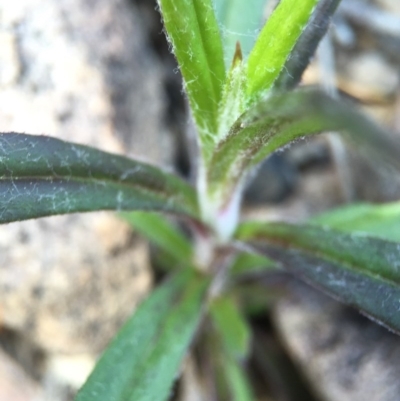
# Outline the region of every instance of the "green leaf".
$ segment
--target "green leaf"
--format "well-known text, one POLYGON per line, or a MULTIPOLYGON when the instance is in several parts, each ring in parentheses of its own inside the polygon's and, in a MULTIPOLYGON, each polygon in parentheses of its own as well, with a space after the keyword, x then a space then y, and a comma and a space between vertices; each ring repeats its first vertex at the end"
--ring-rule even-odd
MULTIPOLYGON (((212 373, 212 378, 216 393, 215 398, 222 401, 254 401, 253 392, 247 377, 246 370, 243 361, 234 354, 226 344, 227 335, 233 336, 228 331, 234 332, 236 327, 235 323, 231 328, 227 324, 225 330, 228 332, 226 333, 216 327, 214 320, 214 330, 209 330, 205 333, 206 343, 206 347, 204 351, 208 360, 207 367, 212 373)), ((227 322, 231 319, 226 319, 227 322)), ((223 298, 228 300, 229 298, 223 298)))
POLYGON ((294 88, 299 82, 303 73, 309 64, 311 58, 314 54, 317 47, 320 41, 325 34, 329 26, 331 18, 341 0, 319 0, 311 16, 307 25, 299 37, 290 55, 286 60, 285 64, 273 85, 274 89, 285 90, 294 88))
POLYGON ((275 261, 294 274, 330 294, 339 300, 355 307, 374 320, 399 333, 400 332, 400 244, 380 239, 346 234, 330 229, 304 225, 299 226, 281 223, 272 223, 264 224, 256 222, 243 224, 236 234, 240 239, 250 241, 259 252, 275 261))
POLYGON ((210 315, 214 325, 221 339, 222 345, 230 356, 236 359, 241 360, 248 356, 250 344, 250 329, 247 323, 244 319, 233 297, 229 296, 220 296, 220 297, 213 299, 210 305, 210 315))
POLYGON ((226 380, 231 394, 231 401, 256 401, 248 379, 245 373, 243 368, 238 361, 232 360, 234 359, 227 357, 224 362, 224 367, 226 380))
POLYGON ((274 262, 264 256, 258 254, 256 253, 242 252, 237 255, 230 270, 231 276, 235 277, 243 275, 253 275, 259 273, 264 273, 267 271, 275 271, 278 267, 274 262))
POLYGON ((160 401, 167 400, 170 393, 172 384, 178 375, 180 365, 198 326, 209 281, 199 276, 194 271, 186 270, 165 283, 151 294, 143 303, 123 327, 106 350, 87 381, 76 397, 74 401, 160 401))
POLYGON ((389 133, 346 102, 336 100, 321 92, 311 89, 301 89, 291 92, 275 94, 261 101, 254 107, 239 118, 232 128, 228 136, 219 145, 215 150, 208 165, 206 181, 208 185, 208 194, 211 199, 217 199, 221 205, 228 204, 236 188, 241 188, 247 171, 260 162, 274 151, 294 141, 310 135, 330 130, 341 131, 349 141, 355 144, 359 150, 364 151, 369 155, 377 156, 381 162, 400 168, 400 143, 393 134, 389 133))
POLYGON ((302 0, 300 4, 297 0, 281 0, 279 4, 267 21, 259 36, 253 49, 249 56, 248 62, 247 77, 248 82, 247 93, 250 98, 258 97, 272 87, 273 84, 280 74, 287 60, 308 23, 318 0, 302 0))
POLYGON ((10 133, 0 134, 0 222, 3 223, 50 215, 101 210, 132 210, 136 209, 155 210, 186 215, 196 218, 198 214, 195 191, 186 183, 177 177, 152 166, 120 156, 100 151, 89 147, 63 141, 49 137, 10 133))
MULTIPOLYGON (((285 286, 280 284, 280 279, 271 275, 269 282, 268 272, 263 272, 268 274, 261 275, 255 280, 251 280, 241 281, 236 284, 234 288, 235 294, 240 299, 243 312, 247 317, 248 319, 257 318, 264 316, 271 311, 278 301, 287 295, 287 290, 285 290, 285 286)), ((254 339, 252 344, 256 345, 254 339)))
MULTIPOLYGON (((223 90, 222 98, 220 104, 218 131, 214 139, 216 144, 223 140, 228 134, 231 127, 237 119, 238 119, 245 109, 245 84, 244 70, 245 66, 242 57, 240 45, 238 43, 235 53, 230 70, 229 70, 223 90)), ((211 156, 211 151, 208 155, 206 156, 211 156)), ((208 163, 208 158, 204 161, 208 163)))
POLYGON ((198 127, 201 142, 205 148, 212 142, 212 136, 216 134, 218 126, 218 114, 219 102, 222 96, 222 88, 225 81, 225 69, 222 42, 217 21, 214 13, 212 0, 159 0, 165 27, 183 76, 186 90, 194 117, 198 127))
POLYGON ((127 212, 121 214, 124 219, 130 223, 132 227, 173 257, 174 260, 183 264, 187 264, 191 262, 192 256, 192 248, 191 244, 185 236, 165 217, 159 214, 146 212, 134 211, 136 212, 127 212))
POLYGON ((311 219, 310 223, 316 225, 320 225, 346 232, 355 233, 362 235, 368 235, 398 242, 400 242, 400 201, 386 204, 378 205, 365 203, 348 205, 343 207, 326 212, 311 219))
POLYGON ((263 20, 263 10, 266 0, 214 0, 216 8, 216 14, 223 31, 223 42, 228 65, 232 60, 235 50, 236 43, 239 41, 242 49, 245 56, 249 54, 254 44, 258 30, 261 28, 263 20))

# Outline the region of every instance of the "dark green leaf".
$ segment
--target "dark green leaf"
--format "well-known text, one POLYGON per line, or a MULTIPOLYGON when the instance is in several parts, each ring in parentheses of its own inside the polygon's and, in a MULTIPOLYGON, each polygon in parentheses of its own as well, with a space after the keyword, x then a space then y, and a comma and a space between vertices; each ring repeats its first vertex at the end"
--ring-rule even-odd
POLYGON ((173 382, 178 375, 181 362, 191 342, 199 322, 205 297, 208 281, 190 270, 186 270, 168 281, 155 291, 138 309, 116 336, 101 358, 88 380, 76 397, 75 401, 166 401, 170 393, 173 382))
POLYGON ((255 165, 276 150, 297 139, 327 130, 341 131, 349 141, 354 143, 359 150, 366 151, 370 155, 378 156, 382 162, 388 163, 400 169, 400 142, 392 135, 377 125, 349 104, 343 101, 338 101, 321 92, 310 89, 303 89, 291 92, 276 94, 260 102, 252 109, 247 112, 235 123, 226 139, 216 148, 209 163, 207 181, 209 185, 208 190, 211 197, 221 198, 226 204, 234 192, 234 188, 242 185, 241 181, 250 167, 255 165))
POLYGON ((248 81, 247 93, 250 98, 256 98, 270 89, 284 67, 287 60, 308 23, 313 10, 319 0, 302 0, 301 4, 296 0, 281 0, 279 4, 267 21, 259 36, 253 49, 249 56, 248 63, 247 77, 248 81))
POLYGON ((122 214, 122 217, 131 224, 133 228, 142 234, 148 239, 165 251, 174 258, 175 262, 180 262, 186 264, 186 265, 191 263, 192 255, 192 246, 188 239, 165 217, 159 214, 154 213, 135 211, 137 212, 127 212, 122 214))
POLYGON ((242 49, 245 56, 249 54, 254 44, 257 32, 261 28, 263 20, 263 10, 266 0, 214 0, 216 7, 216 13, 223 30, 223 41, 228 64, 231 63, 234 53, 236 44, 239 40, 242 49))
POLYGON ((210 305, 210 315, 214 325, 221 339, 222 346, 224 347, 226 352, 233 358, 241 360, 247 357, 248 355, 250 344, 250 330, 239 309, 234 298, 229 296, 220 296, 220 297, 213 299, 210 305))
POLYGON ((251 241, 255 248, 265 255, 306 281, 324 290, 339 300, 355 307, 368 316, 396 332, 400 332, 400 244, 379 239, 346 234, 334 230, 306 225, 299 226, 281 223, 274 223, 264 224, 255 222, 243 224, 237 234, 240 239, 251 241))
POLYGON ((347 232, 358 233, 361 235, 368 235, 398 242, 400 242, 400 202, 394 202, 392 203, 377 205, 365 203, 348 205, 322 214, 315 217, 310 221, 311 224, 320 225, 347 232))
POLYGON ((212 136, 216 134, 218 125, 218 108, 222 93, 222 88, 225 81, 225 69, 222 42, 217 21, 214 13, 212 0, 159 0, 165 27, 181 70, 193 114, 198 127, 201 140, 204 147, 212 143, 212 136))
POLYGON ((307 25, 298 39, 292 51, 274 84, 274 89, 285 90, 294 88, 299 82, 304 71, 307 67, 320 41, 327 31, 332 16, 341 0, 319 0, 311 16, 307 25))
POLYGON ((0 134, 0 223, 51 215, 99 210, 131 210, 138 209, 163 211, 197 217, 198 212, 195 192, 190 186, 177 177, 152 166, 120 156, 100 151, 89 147, 62 141, 54 138, 12 133, 0 134))

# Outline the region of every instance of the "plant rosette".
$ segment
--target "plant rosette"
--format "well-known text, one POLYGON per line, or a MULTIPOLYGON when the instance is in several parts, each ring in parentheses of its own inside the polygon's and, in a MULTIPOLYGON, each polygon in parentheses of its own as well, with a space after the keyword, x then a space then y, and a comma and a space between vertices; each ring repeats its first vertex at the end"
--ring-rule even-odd
POLYGON ((162 250, 162 265, 172 273, 142 304, 115 337, 98 362, 93 372, 76 397, 76 401, 151 401, 168 399, 183 359, 204 322, 211 322, 210 344, 220 398, 249 401, 254 398, 243 364, 249 353, 251 338, 240 295, 241 277, 252 278, 257 293, 257 277, 282 269, 287 270, 394 331, 400 333, 400 225, 393 225, 393 216, 400 216, 399 204, 377 206, 365 205, 336 211, 304 224, 257 222, 240 222, 240 205, 244 187, 259 164, 273 152, 297 140, 326 131, 335 130, 364 153, 380 162, 399 168, 400 143, 395 136, 366 117, 349 104, 334 99, 314 88, 296 88, 340 0, 281 0, 261 30, 254 44, 247 33, 259 28, 259 18, 263 0, 253 0, 252 7, 242 0, 158 0, 167 36, 180 68, 193 119, 197 130, 198 160, 197 182, 195 188, 179 177, 154 166, 117 155, 48 137, 11 133, 0 134, 0 222, 4 223, 59 214, 105 210, 115 210, 162 250), (188 239, 164 214, 179 218, 193 230, 193 242, 188 239), (244 33, 243 49, 238 41, 244 33))

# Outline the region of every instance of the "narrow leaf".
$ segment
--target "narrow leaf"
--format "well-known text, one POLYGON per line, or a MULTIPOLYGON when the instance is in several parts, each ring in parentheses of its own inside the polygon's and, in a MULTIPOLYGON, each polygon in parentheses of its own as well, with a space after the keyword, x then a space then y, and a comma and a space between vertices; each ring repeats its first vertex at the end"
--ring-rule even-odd
POLYGON ((400 201, 386 204, 377 205, 365 203, 348 205, 343 207, 326 212, 311 219, 310 223, 314 225, 320 225, 346 232, 363 235, 367 235, 393 241, 400 242, 400 201))
MULTIPOLYGON (((241 48, 239 42, 237 42, 235 52, 233 58, 231 67, 227 75, 223 90, 222 97, 220 103, 218 122, 218 130, 214 138, 215 145, 216 144, 225 138, 228 134, 231 127, 244 111, 245 109, 245 78, 244 74, 245 64, 243 61, 241 48)), ((205 155, 206 157, 205 161, 207 164, 209 160, 208 158, 215 146, 205 155)))
POLYGON ((297 226, 283 223, 273 223, 265 224, 253 222, 244 224, 240 229, 237 234, 240 239, 250 241, 258 251, 275 261, 294 274, 330 294, 339 300, 357 308, 363 313, 400 334, 400 244, 379 239, 346 234, 330 229, 304 225, 297 226))
POLYGON ((274 89, 285 90, 292 89, 299 83, 303 73, 309 64, 311 58, 314 54, 320 41, 325 34, 329 26, 331 18, 341 0, 319 0, 305 28, 302 32, 278 76, 274 84, 274 89))
MULTIPOLYGON (((267 274, 261 275, 255 280, 238 282, 234 289, 235 292, 240 299, 242 304, 243 312, 249 320, 253 317, 256 319, 272 310, 277 301, 278 301, 288 293, 278 275, 274 277, 271 274, 270 281, 268 280, 268 272, 263 272, 267 274)), ((253 341, 254 346, 256 346, 255 341, 253 341)))
POLYGON ((243 368, 238 361, 236 361, 228 357, 225 360, 225 375, 231 395, 231 401, 256 401, 255 397, 253 396, 253 392, 247 376, 243 368))
POLYGON ((215 150, 209 163, 207 180, 210 196, 222 199, 221 204, 227 203, 235 188, 241 185, 241 181, 250 167, 254 166, 274 151, 292 142, 305 136, 331 130, 343 132, 348 141, 356 145, 358 149, 378 158, 382 162, 400 168, 400 143, 393 134, 389 133, 344 101, 338 101, 321 92, 311 89, 302 89, 291 92, 276 94, 260 102, 253 108, 242 115, 232 128, 228 136, 219 145, 215 150))
POLYGON ((184 79, 185 87, 196 123, 199 129, 200 137, 203 144, 208 143, 212 140, 212 136, 217 132, 218 108, 222 93, 222 86, 225 80, 225 69, 222 42, 217 21, 214 13, 212 0, 159 0, 165 27, 184 79))
POLYGON ((135 212, 130 212, 122 213, 123 218, 132 225, 133 229, 139 232, 166 252, 177 262, 188 264, 192 258, 192 247, 189 241, 167 218, 159 214, 155 213, 143 212, 137 211, 135 212))
POLYGON ((74 401, 160 401, 167 400, 174 380, 178 375, 181 362, 192 339, 199 322, 208 281, 198 276, 192 271, 186 270, 165 283, 159 288, 144 302, 120 331, 106 350, 89 378, 74 401))
POLYGON ((130 210, 137 209, 162 211, 187 215, 193 217, 198 216, 195 192, 190 186, 177 177, 152 166, 120 156, 100 151, 89 147, 63 141, 49 137, 10 133, 0 134, 0 223, 51 215, 99 210, 130 210))
POLYGON ((262 255, 255 253, 241 252, 236 257, 230 270, 231 276, 237 277, 243 275, 253 275, 259 273, 264 273, 267 271, 275 271, 278 267, 274 262, 262 255))
MULTIPOLYGON (((212 372, 212 378, 215 388, 215 399, 226 401, 255 401, 252 389, 248 379, 245 367, 243 361, 234 356, 226 346, 226 339, 225 335, 221 335, 221 330, 208 330, 206 334, 207 344, 206 352, 208 359, 207 369, 212 372)), ((235 325, 230 329, 234 332, 235 325)))
POLYGON ((248 85, 247 90, 248 96, 252 98, 257 97, 269 89, 280 74, 287 60, 308 23, 318 0, 302 0, 300 4, 297 0, 281 0, 279 4, 267 21, 259 36, 253 49, 249 56, 247 73, 248 85))
POLYGON ((227 353, 232 357, 239 360, 242 360, 248 356, 250 344, 250 329, 243 317, 234 298, 230 296, 221 296, 214 299, 210 305, 210 315, 213 323, 220 337, 222 345, 227 353))
POLYGON ((250 53, 256 38, 259 29, 261 28, 263 20, 263 10, 266 0, 214 0, 216 8, 216 14, 223 31, 223 41, 226 57, 226 62, 230 63, 234 54, 236 43, 239 41, 245 57, 250 53))

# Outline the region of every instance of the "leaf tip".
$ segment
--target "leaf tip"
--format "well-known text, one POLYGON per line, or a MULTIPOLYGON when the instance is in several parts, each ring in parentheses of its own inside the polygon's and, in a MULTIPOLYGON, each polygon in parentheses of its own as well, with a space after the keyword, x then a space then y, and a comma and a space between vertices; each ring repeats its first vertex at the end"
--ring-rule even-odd
POLYGON ((232 62, 232 68, 233 68, 243 60, 243 55, 240 43, 238 40, 236 43, 235 50, 232 62))

